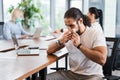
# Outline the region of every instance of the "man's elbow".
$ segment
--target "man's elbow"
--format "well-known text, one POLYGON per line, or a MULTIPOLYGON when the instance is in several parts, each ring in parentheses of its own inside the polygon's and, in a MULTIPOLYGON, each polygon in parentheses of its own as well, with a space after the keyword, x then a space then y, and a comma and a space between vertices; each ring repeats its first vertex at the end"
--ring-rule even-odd
POLYGON ((47 50, 47 54, 50 55, 48 54, 52 54, 50 50, 47 50))
POLYGON ((102 66, 107 62, 104 60, 103 59, 100 63, 101 66, 102 64, 102 66))
POLYGON ((103 66, 106 62, 106 57, 105 56, 103 57, 102 58, 99 63, 99 64, 103 66))
POLYGON ((99 58, 100 62, 98 63, 103 66, 106 62, 107 56, 107 49, 105 48, 104 52, 100 53, 102 54, 99 58))
POLYGON ((51 49, 47 49, 47 54, 50 55, 48 54, 53 54, 55 51, 51 49))

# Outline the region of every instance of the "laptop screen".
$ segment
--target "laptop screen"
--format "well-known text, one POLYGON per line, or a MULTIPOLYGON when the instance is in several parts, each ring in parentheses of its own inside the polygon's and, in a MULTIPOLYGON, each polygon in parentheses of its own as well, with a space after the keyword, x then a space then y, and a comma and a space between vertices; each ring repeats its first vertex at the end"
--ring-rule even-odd
POLYGON ((19 46, 17 39, 15 34, 12 34, 12 38, 15 48, 16 52, 18 56, 38 56, 39 54, 39 48, 34 48, 36 47, 29 49, 31 48, 20 49, 19 46))
POLYGON ((12 34, 12 39, 15 46, 15 49, 18 49, 19 47, 17 39, 15 34, 12 34))
POLYGON ((39 38, 42 30, 42 28, 38 27, 37 27, 33 35, 33 38, 39 38))

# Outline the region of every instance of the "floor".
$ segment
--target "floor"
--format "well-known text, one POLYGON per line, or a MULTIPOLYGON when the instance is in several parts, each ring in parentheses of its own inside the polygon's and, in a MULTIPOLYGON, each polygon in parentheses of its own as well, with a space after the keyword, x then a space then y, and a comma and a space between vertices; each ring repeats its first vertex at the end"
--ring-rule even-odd
POLYGON ((112 74, 118 76, 120 76, 120 69, 119 71, 117 70, 115 71, 113 71, 112 74))

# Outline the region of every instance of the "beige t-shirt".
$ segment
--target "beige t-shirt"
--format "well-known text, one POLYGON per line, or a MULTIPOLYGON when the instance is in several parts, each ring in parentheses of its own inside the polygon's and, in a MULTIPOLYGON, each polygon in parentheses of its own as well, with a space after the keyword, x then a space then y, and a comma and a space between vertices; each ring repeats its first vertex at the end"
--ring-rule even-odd
POLYGON ((96 22, 92 23, 92 24, 90 28, 93 28, 100 31, 101 32, 103 32, 101 25, 97 22, 96 22))
MULTIPOLYGON (((74 46, 71 40, 70 40, 65 44, 67 49, 68 49, 69 53, 69 60, 70 70, 76 73, 86 75, 99 75, 103 76, 102 66, 94 62, 88 58, 78 49, 74 46)), ((86 27, 86 31, 80 36, 80 41, 82 44, 83 45, 89 48, 93 48, 97 46, 106 46, 106 42, 105 39, 104 34, 100 32, 95 29, 89 28, 90 27, 86 27)))

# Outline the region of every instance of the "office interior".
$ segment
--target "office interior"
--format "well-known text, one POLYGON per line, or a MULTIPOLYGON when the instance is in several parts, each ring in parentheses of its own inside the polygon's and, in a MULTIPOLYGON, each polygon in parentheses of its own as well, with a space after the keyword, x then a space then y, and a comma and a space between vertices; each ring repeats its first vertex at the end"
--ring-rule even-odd
MULTIPOLYGON (((119 16, 120 10, 119 12, 120 1, 118 0, 110 0, 112 1, 106 0, 44 0, 46 1, 42 0, 34 0, 33 3, 40 8, 40 11, 42 15, 42 17, 44 18, 39 21, 36 20, 35 25, 37 26, 39 25, 44 29, 42 33, 45 35, 46 35, 50 34, 47 32, 53 31, 60 28, 64 28, 65 27, 64 23, 64 19, 63 17, 66 10, 71 7, 76 7, 80 9, 85 14, 87 14, 88 10, 88 8, 93 6, 99 8, 97 9, 101 9, 103 12, 103 27, 105 35, 105 36, 110 37, 119 37, 120 35, 120 27, 119 29, 120 25, 120 21, 119 16), (48 29, 49 27, 53 30, 48 29)), ((0 0, 0 23, 2 22, 6 22, 10 20, 10 13, 8 11, 11 7, 12 6, 17 7, 18 5, 22 0, 12 1, 0 0)), ((0 31, 0 34, 2 34, 2 31, 0 31)), ((1 28, 0 30, 2 30, 1 28)))
MULTIPOLYGON (((35 19, 34 26, 33 25, 28 28, 24 27, 25 30, 31 33, 33 33, 34 32, 36 27, 41 27, 42 29, 42 35, 47 36, 51 36, 51 32, 55 31, 57 29, 66 28, 65 24, 64 23, 64 14, 66 10, 72 7, 76 7, 80 9, 84 14, 87 14, 89 7, 95 7, 102 10, 103 12, 103 29, 105 36, 106 37, 110 37, 119 38, 120 36, 120 9, 119 11, 120 4, 120 0, 32 0, 32 2, 36 7, 40 9, 40 13, 42 17, 42 18, 39 19, 41 20, 35 19)), ((4 23, 10 20, 11 16, 9 12, 9 10, 11 7, 12 6, 17 7, 19 3, 20 3, 25 0, 0 0, 0 39, 2 39, 2 30, 4 26, 4 23)), ((53 72, 55 70, 50 70, 51 67, 55 66, 55 63, 49 66, 49 72, 53 72)), ((116 75, 120 75, 120 70, 119 72, 118 70, 113 72, 116 75)), ((61 63, 58 65, 62 65, 64 60, 63 58, 62 60, 58 62, 61 63)))

